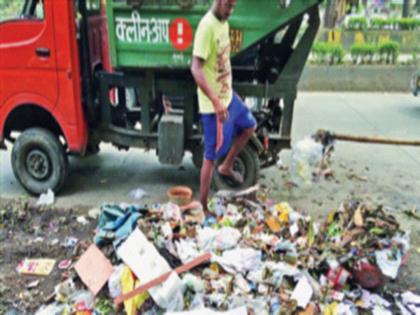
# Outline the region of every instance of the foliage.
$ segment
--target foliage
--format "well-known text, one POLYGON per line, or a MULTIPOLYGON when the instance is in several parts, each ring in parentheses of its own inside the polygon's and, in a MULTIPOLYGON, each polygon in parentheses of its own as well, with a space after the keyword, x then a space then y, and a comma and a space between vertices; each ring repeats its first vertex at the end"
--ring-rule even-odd
POLYGON ((366 18, 354 17, 355 18, 350 18, 347 24, 347 29, 352 30, 361 30, 365 29, 380 30, 390 29, 397 30, 415 30, 420 28, 420 18, 391 18, 373 17, 368 20, 366 18))
MULTIPOLYGON (((400 53, 400 45, 397 41, 388 40, 378 43, 380 44, 372 43, 356 43, 351 46, 350 51, 349 50, 353 64, 372 64, 377 63, 396 64, 400 53)), ((316 64, 328 64, 330 65, 343 64, 346 55, 346 51, 341 44, 321 42, 316 42, 312 49, 312 55, 316 64)), ((413 62, 416 62, 418 56, 413 54, 413 62)))
POLYGON ((371 64, 373 63, 375 54, 379 51, 376 45, 372 43, 356 43, 351 46, 350 51, 353 63, 356 64, 360 63, 364 64, 366 63, 371 64))
POLYGON ((316 42, 312 48, 312 52, 314 56, 317 63, 322 64, 331 64, 329 65, 337 64, 341 64, 344 62, 344 58, 346 53, 344 48, 343 48, 342 44, 321 42, 316 42))
POLYGON ((368 20, 364 17, 350 17, 347 23, 347 28, 351 30, 363 30, 367 28, 368 24, 368 20))
POLYGON ((400 18, 398 22, 399 29, 404 30, 413 30, 419 27, 420 25, 420 19, 412 18, 400 18))
POLYGON ((314 56, 316 62, 322 64, 320 63, 324 63, 326 55, 327 55, 328 51, 328 43, 324 42, 315 42, 312 48, 312 52, 314 56))
POLYGON ((379 44, 379 49, 378 47, 381 62, 385 62, 388 64, 390 63, 395 64, 398 58, 400 51, 400 44, 395 41, 389 40, 383 42, 379 44))
POLYGON ((330 64, 341 64, 344 62, 344 58, 346 54, 344 47, 343 48, 342 44, 334 43, 335 44, 331 44, 329 48, 330 60, 330 64))
POLYGON ((376 60, 382 63, 391 64, 389 63, 396 64, 400 51, 400 45, 397 41, 388 40, 383 42, 378 45, 371 43, 361 43, 353 44, 350 49, 350 53, 354 64, 372 64, 376 60))

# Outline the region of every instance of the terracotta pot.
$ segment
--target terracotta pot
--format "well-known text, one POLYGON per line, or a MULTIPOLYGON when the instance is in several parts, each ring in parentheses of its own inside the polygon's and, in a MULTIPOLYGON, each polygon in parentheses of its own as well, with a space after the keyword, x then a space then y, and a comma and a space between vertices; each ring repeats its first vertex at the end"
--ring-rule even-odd
POLYGON ((174 203, 180 206, 184 206, 192 202, 192 195, 193 195, 192 191, 189 187, 183 186, 177 186, 170 188, 167 192, 167 194, 170 202, 174 203))

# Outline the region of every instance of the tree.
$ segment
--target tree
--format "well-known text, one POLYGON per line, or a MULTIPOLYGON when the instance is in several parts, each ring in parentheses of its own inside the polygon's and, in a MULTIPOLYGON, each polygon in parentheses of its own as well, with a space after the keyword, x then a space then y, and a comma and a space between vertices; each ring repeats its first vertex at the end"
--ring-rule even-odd
POLYGON ((341 17, 344 13, 345 6, 346 4, 346 0, 327 0, 325 13, 324 18, 324 26, 328 28, 334 28, 337 22, 341 17))
POLYGON ((404 17, 408 17, 410 16, 411 6, 411 0, 404 0, 403 4, 403 8, 402 15, 404 17))

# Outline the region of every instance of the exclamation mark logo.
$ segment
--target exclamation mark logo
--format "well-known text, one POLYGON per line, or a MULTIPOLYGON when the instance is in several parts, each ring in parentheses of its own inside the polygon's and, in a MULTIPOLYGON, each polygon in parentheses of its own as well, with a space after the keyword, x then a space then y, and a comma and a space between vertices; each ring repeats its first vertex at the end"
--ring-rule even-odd
POLYGON ((184 18, 175 18, 171 23, 169 30, 169 38, 172 45, 175 49, 179 51, 183 51, 187 50, 191 46, 193 39, 193 30, 188 20, 184 18))
POLYGON ((177 25, 177 36, 178 34, 177 40, 177 44, 179 45, 183 45, 184 40, 183 39, 184 31, 184 27, 183 23, 179 22, 177 25))

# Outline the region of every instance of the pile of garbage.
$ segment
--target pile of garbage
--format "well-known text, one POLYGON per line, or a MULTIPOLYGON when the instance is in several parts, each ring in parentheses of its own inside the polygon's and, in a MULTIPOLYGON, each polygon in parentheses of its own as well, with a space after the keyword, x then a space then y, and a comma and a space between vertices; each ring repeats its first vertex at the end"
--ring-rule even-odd
POLYGON ((178 204, 172 202, 150 206, 126 205, 102 205, 93 244, 86 247, 68 273, 68 279, 57 285, 49 303, 39 308, 35 315, 68 314, 114 314, 119 312, 129 314, 227 314, 231 315, 264 314, 420 314, 420 296, 412 292, 390 292, 386 285, 390 279, 396 279, 400 268, 406 264, 409 247, 409 234, 401 230, 396 219, 382 208, 370 208, 358 201, 343 202, 321 222, 294 210, 288 203, 271 200, 265 191, 257 186, 240 192, 219 192, 209 203, 210 216, 206 216, 197 203, 178 204))

